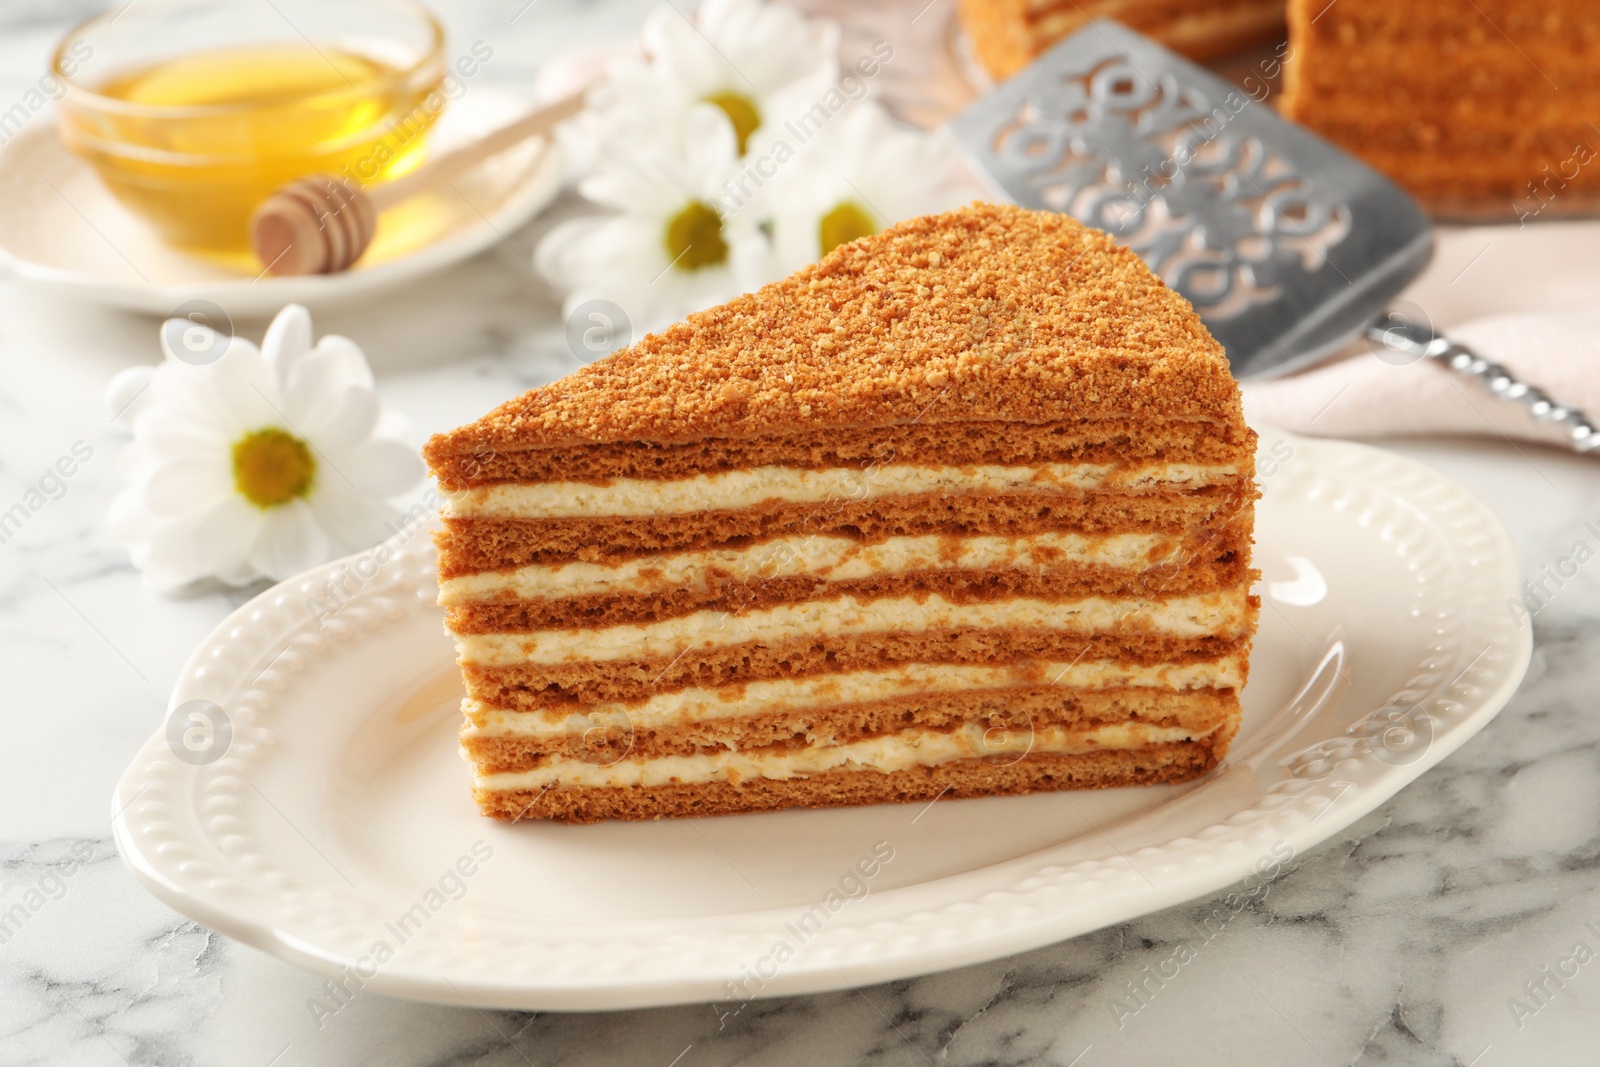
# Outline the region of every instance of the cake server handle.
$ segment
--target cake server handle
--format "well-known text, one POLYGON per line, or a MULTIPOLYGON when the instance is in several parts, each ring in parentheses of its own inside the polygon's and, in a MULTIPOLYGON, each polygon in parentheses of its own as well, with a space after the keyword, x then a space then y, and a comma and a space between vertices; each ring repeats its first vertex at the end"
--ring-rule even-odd
POLYGON ((1558 403, 1540 389, 1520 380, 1506 368, 1484 359, 1462 345, 1436 333, 1429 327, 1390 314, 1368 326, 1365 332, 1368 340, 1396 352, 1437 361, 1459 376, 1480 380, 1497 399, 1523 404, 1537 421, 1563 426, 1571 449, 1585 454, 1600 449, 1600 430, 1592 419, 1579 410, 1558 403))

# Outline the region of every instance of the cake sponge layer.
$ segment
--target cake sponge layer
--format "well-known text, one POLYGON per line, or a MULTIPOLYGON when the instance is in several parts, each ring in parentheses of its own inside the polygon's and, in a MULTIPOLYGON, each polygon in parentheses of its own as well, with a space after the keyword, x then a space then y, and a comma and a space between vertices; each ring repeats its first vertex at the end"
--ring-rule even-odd
MULTIPOLYGON (((606 702, 640 702, 660 693, 692 687, 715 688, 767 679, 818 676, 842 671, 879 670, 898 664, 929 663, 986 665, 1021 664, 1043 659, 1065 662, 1081 659, 1099 659, 1151 666, 1210 662, 1240 656, 1248 647, 1248 637, 1211 635, 1190 639, 1150 634, 1086 634, 1057 631, 980 629, 900 634, 862 634, 828 641, 813 634, 772 644, 755 643, 686 651, 670 658, 598 663, 548 664, 522 663, 494 668, 470 663, 462 665, 468 696, 486 705, 525 710, 582 706, 606 702)), ((1251 620, 1260 603, 1251 597, 1251 620)))
POLYGON ((1244 662, 1239 658, 1150 666, 1082 658, 1067 662, 1035 660, 996 666, 916 663, 899 664, 880 670, 846 671, 781 679, 751 680, 726 688, 686 688, 658 694, 642 702, 592 704, 577 709, 565 706, 523 710, 486 705, 470 699, 462 702, 467 728, 488 736, 545 736, 570 730, 576 718, 601 723, 624 723, 632 729, 669 729, 689 723, 709 724, 716 721, 883 702, 913 697, 926 701, 953 695, 967 697, 1000 690, 1045 690, 1064 700, 1068 691, 1084 694, 1115 690, 1160 690, 1172 692, 1242 689, 1246 675, 1244 662))
POLYGON ((526 519, 635 517, 733 511, 771 503, 821 505, 830 501, 978 493, 1065 493, 1115 490, 1151 492, 1191 489, 1240 482, 1239 466, 1156 462, 1143 464, 1073 463, 937 466, 898 463, 817 469, 772 466, 697 475, 676 479, 611 479, 605 482, 502 483, 458 491, 447 496, 443 514, 450 518, 526 519))
POLYGON ((1221 526, 1252 508, 1256 493, 1252 482, 1183 491, 1107 491, 1090 494, 1059 492, 928 494, 858 501, 842 498, 816 503, 772 503, 735 511, 717 511, 680 515, 542 519, 448 519, 436 535, 442 579, 536 564, 628 559, 656 552, 672 552, 812 535, 849 535, 869 544, 902 536, 972 536, 1004 531, 1012 537, 1059 531, 1086 534, 1156 532, 1190 537, 1206 526, 1221 526))
POLYGON ((881 578, 932 570, 1038 569, 1065 566, 1096 567, 1110 573, 1142 570, 1168 560, 1184 558, 1185 545, 1172 535, 1145 533, 1088 536, 1076 534, 1046 533, 1022 537, 988 536, 957 538, 939 535, 891 538, 871 544, 844 535, 811 535, 599 563, 580 561, 555 565, 539 565, 461 576, 441 582, 440 604, 447 607, 522 600, 558 600, 603 594, 621 596, 664 595, 681 587, 690 592, 729 582, 804 577, 823 582, 881 578))
POLYGON ((1198 464, 1249 464, 1253 451, 1253 435, 1238 425, 1209 418, 1138 421, 1124 418, 1030 422, 917 420, 887 427, 837 427, 825 433, 801 431, 746 438, 716 438, 674 442, 645 440, 562 448, 504 447, 451 458, 435 468, 441 490, 450 491, 506 482, 608 481, 614 478, 675 479, 695 475, 776 465, 810 469, 845 467, 865 471, 878 464, 899 463, 949 465, 1072 463, 1136 464, 1157 459, 1198 464))
POLYGON ((1103 751, 1069 755, 1029 754, 1010 764, 978 758, 888 772, 869 769, 842 769, 802 778, 746 780, 617 788, 559 786, 537 789, 474 789, 481 812, 502 820, 533 818, 586 824, 607 819, 639 820, 672 817, 698 817, 803 807, 812 808, 888 803, 931 802, 942 799, 1154 784, 1192 780, 1214 767, 1233 733, 1221 728, 1204 740, 1155 745, 1136 750, 1103 751))
POLYGON ((1085 730, 1128 723, 1204 736, 1239 715, 1238 699, 1234 691, 1203 690, 1176 692, 1153 689, 1079 690, 1047 686, 962 693, 917 694, 891 700, 814 709, 783 709, 757 715, 654 726, 634 724, 625 714, 573 715, 564 723, 535 735, 491 735, 467 724, 462 733, 462 747, 483 775, 531 771, 551 760, 574 760, 602 766, 619 761, 730 752, 765 752, 851 744, 908 729, 948 731, 975 724, 982 730, 1024 739, 1051 729, 1085 730))
POLYGON ((1242 589, 1226 589, 1166 598, 1093 596, 1064 600, 1022 598, 953 602, 934 594, 862 600, 849 596, 785 604, 748 612, 705 611, 638 624, 515 633, 458 634, 459 661, 482 666, 511 666, 527 663, 558 665, 621 662, 689 655, 752 645, 768 647, 799 639, 816 638, 834 644, 859 636, 887 633, 912 637, 948 631, 1024 630, 1195 639, 1211 636, 1244 637, 1253 628, 1254 616, 1242 589))
POLYGON ((809 575, 763 580, 717 579, 700 588, 680 587, 662 593, 600 594, 560 599, 479 603, 451 609, 447 623, 455 634, 525 633, 539 630, 637 625, 709 611, 741 613, 775 609, 781 606, 844 597, 863 603, 929 596, 953 603, 974 604, 1017 598, 1052 600, 1064 603, 1095 596, 1168 598, 1220 591, 1238 586, 1248 574, 1242 553, 1164 570, 1122 572, 1090 567, 1061 567, 1044 570, 1007 569, 978 572, 932 571, 835 582, 809 575))

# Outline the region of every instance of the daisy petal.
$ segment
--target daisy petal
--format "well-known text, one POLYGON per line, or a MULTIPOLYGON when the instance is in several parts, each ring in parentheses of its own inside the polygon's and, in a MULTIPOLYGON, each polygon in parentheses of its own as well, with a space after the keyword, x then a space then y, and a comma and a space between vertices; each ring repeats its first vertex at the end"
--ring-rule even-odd
POLYGON ((149 391, 156 369, 149 366, 133 366, 118 372, 107 386, 105 393, 105 403, 114 420, 123 427, 130 427, 141 409, 148 407, 152 400, 149 391))
MULTIPOLYGON (((212 367, 199 367, 168 361, 157 368, 150 385, 151 405, 143 406, 135 421, 135 434, 140 434, 144 423, 170 420, 175 412, 181 411, 183 423, 210 428, 218 434, 230 434, 242 428, 241 420, 227 405, 218 390, 212 367)), ((250 346, 230 350, 223 360, 260 358, 250 346)))
POLYGON ((136 441, 123 449, 117 458, 117 468, 120 475, 129 482, 141 483, 163 463, 163 457, 158 453, 136 441))
POLYGON ((170 522, 164 525, 149 542, 149 568, 164 575, 163 585, 185 584, 237 566, 244 561, 259 538, 264 513, 235 496, 220 502, 197 521, 170 522))
POLYGON ((338 551, 348 554, 362 550, 376 544, 393 533, 393 523, 399 513, 385 502, 351 493, 324 492, 313 495, 308 502, 319 522, 336 544, 338 551))
POLYGON ((249 555, 250 563, 262 574, 280 581, 334 558, 334 546, 316 519, 315 512, 303 501, 297 500, 265 512, 261 531, 249 555))
MULTIPOLYGON (((697 103, 690 108, 687 118, 686 159, 690 173, 705 176, 720 176, 728 172, 739 154, 737 136, 731 121, 721 109, 709 103, 697 103)), ((715 198, 720 191, 713 186, 703 192, 715 198)))
POLYGON ((286 393, 298 362, 312 349, 312 325, 309 313, 302 305, 291 304, 283 308, 272 321, 263 339, 261 351, 266 362, 273 370, 281 390, 286 393))
POLYGON ((231 351, 208 369, 222 404, 245 428, 256 429, 268 426, 281 426, 286 420, 281 408, 279 385, 271 369, 259 355, 231 351))
POLYGON ((206 458, 228 453, 235 437, 220 432, 216 426, 189 420, 172 418, 170 412, 158 409, 139 419, 135 426, 135 440, 142 446, 166 458, 206 458))
POLYGON ((144 501, 153 514, 166 517, 193 514, 213 507, 224 498, 236 495, 230 467, 223 456, 218 455, 209 459, 185 460, 164 463, 153 472, 144 487, 144 501))
POLYGON ((647 54, 679 77, 687 79, 702 71, 714 71, 721 75, 728 65, 717 52, 711 41, 688 17, 671 5, 664 5, 652 12, 641 28, 641 35, 647 54))
POLYGON ((316 406, 295 420, 295 424, 303 429, 307 437, 321 449, 339 449, 352 446, 370 437, 377 425, 381 410, 376 394, 368 389, 352 388, 318 396, 316 406))
POLYGON ((263 575, 257 572, 247 558, 231 566, 218 569, 215 576, 221 582, 230 586, 244 586, 263 579, 263 575))
POLYGON ((363 352, 355 343, 343 337, 329 336, 324 338, 294 366, 285 386, 284 397, 284 414, 309 435, 315 435, 320 424, 317 420, 329 398, 337 399, 348 389, 372 390, 374 380, 363 352))
POLYGON ((147 540, 153 536, 161 524, 144 504, 142 491, 135 487, 123 490, 114 499, 108 515, 108 528, 113 537, 126 543, 135 543, 147 540))
POLYGON ((173 318, 162 323, 159 336, 166 362, 183 366, 203 366, 211 363, 227 352, 236 348, 256 352, 255 346, 246 340, 227 334, 223 334, 195 319, 173 318))

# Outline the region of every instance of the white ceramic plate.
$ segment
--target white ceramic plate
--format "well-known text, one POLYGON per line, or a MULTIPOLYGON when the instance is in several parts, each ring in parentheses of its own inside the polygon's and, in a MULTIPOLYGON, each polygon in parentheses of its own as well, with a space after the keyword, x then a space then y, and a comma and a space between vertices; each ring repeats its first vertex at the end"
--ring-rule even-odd
MULTIPOLYGON (((537 138, 507 151, 454 180, 452 188, 417 196, 382 216, 372 248, 352 270, 335 275, 279 278, 239 272, 189 256, 163 244, 151 229, 117 202, 88 165, 64 148, 50 123, 39 122, 21 132, 0 149, 0 266, 24 281, 115 306, 166 316, 190 301, 210 301, 234 317, 266 317, 290 302, 325 308, 364 299, 435 272, 487 248, 530 220, 559 193, 563 176, 558 151, 537 138)), ((429 138, 430 149, 437 153, 509 122, 527 109, 527 101, 479 86, 448 106, 429 138)))
POLYGON ((1513 546, 1492 512, 1460 488, 1419 464, 1363 446, 1263 432, 1257 557, 1265 602, 1240 734, 1223 768, 1187 785, 590 827, 494 823, 476 815, 455 741, 460 690, 435 599, 432 553, 419 533, 384 566, 366 558, 331 564, 271 590, 236 612, 191 657, 175 690, 169 729, 146 743, 117 786, 115 840, 128 867, 163 901, 212 928, 350 984, 401 996, 516 1009, 602 1009, 705 1000, 735 1012, 749 995, 794 994, 888 980, 999 957, 1114 924, 1253 878, 1261 879, 1377 806, 1479 731, 1518 686, 1532 642, 1505 607, 1520 581, 1513 546), (232 740, 190 715, 198 699, 226 709, 232 740))

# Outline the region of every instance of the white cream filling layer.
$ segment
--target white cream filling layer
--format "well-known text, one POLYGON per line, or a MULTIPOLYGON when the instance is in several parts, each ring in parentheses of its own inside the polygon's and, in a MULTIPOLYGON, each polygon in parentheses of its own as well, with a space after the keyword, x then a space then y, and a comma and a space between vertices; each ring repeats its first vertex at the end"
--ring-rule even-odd
POLYGON ((628 787, 677 783, 696 784, 725 780, 735 783, 752 779, 790 779, 837 770, 868 769, 889 772, 971 758, 993 758, 1001 764, 1030 753, 1071 755, 1106 750, 1133 750, 1156 744, 1194 740, 1208 736, 1211 731, 1197 733, 1180 728, 1118 723, 1087 731, 1052 727, 1035 730, 988 729, 972 724, 951 733, 916 730, 829 747, 813 747, 765 753, 722 752, 646 759, 624 758, 606 766, 565 758, 529 771, 476 776, 477 787, 491 791, 538 789, 549 786, 628 787))
POLYGON ((715 611, 703 611, 647 624, 626 624, 603 628, 457 635, 460 662, 485 666, 670 658, 691 651, 753 642, 772 644, 800 637, 829 638, 879 632, 912 633, 946 629, 1013 629, 1067 631, 1077 633, 1150 631, 1182 638, 1238 634, 1245 626, 1247 589, 1240 588, 1156 601, 1128 598, 1089 597, 1062 602, 1023 598, 955 604, 938 595, 860 600, 850 596, 791 604, 736 615, 715 611))
POLYGON ((441 582, 440 603, 447 607, 487 600, 560 598, 600 594, 636 594, 681 587, 704 589, 709 574, 719 573, 737 580, 766 579, 812 574, 829 581, 845 581, 928 570, 1016 568, 1040 569, 1068 562, 1138 571, 1172 555, 1181 547, 1178 539, 1158 534, 1134 533, 1091 536, 1068 533, 1047 533, 1024 537, 974 536, 905 536, 867 545, 849 537, 814 535, 774 540, 738 548, 680 552, 633 559, 614 564, 575 562, 465 575, 441 582))
POLYGON ((693 688, 661 694, 637 704, 603 703, 589 705, 581 712, 554 710, 526 712, 485 707, 469 699, 462 704, 469 721, 461 733, 462 738, 579 736, 592 728, 614 726, 644 731, 689 723, 754 717, 784 710, 801 710, 875 702, 914 694, 928 695, 1049 685, 1088 690, 1130 687, 1183 691, 1243 687, 1241 660, 1231 656, 1217 661, 1177 665, 1139 666, 1107 660, 1040 662, 1006 667, 912 664, 890 669, 760 681, 720 688, 693 688))
POLYGON ((1188 464, 1155 464, 1129 468, 1111 464, 1047 464, 1015 467, 992 465, 941 467, 902 464, 855 468, 807 469, 769 466, 668 480, 617 478, 603 484, 560 482, 492 485, 446 493, 445 517, 503 519, 641 516, 743 509, 771 501, 790 503, 863 500, 875 497, 942 492, 992 491, 996 492, 1081 490, 1111 488, 1140 489, 1162 487, 1198 488, 1237 476, 1237 467, 1188 464))

